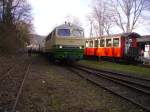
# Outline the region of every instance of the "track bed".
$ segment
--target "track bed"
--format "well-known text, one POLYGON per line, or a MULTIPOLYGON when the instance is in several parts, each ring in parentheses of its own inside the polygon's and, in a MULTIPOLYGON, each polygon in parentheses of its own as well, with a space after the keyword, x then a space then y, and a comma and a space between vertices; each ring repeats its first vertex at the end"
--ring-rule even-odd
POLYGON ((22 93, 20 101, 18 104, 17 109, 19 111, 24 112, 28 111, 29 112, 39 112, 43 111, 50 112, 48 111, 54 112, 58 111, 59 112, 91 112, 126 112, 126 111, 131 112, 143 112, 145 111, 141 108, 117 96, 116 96, 102 88, 97 87, 97 86, 90 83, 71 71, 69 71, 67 66, 63 64, 58 63, 56 64, 50 63, 46 60, 39 57, 34 57, 33 60, 34 60, 32 65, 31 66, 30 72, 25 83, 25 86, 22 93))

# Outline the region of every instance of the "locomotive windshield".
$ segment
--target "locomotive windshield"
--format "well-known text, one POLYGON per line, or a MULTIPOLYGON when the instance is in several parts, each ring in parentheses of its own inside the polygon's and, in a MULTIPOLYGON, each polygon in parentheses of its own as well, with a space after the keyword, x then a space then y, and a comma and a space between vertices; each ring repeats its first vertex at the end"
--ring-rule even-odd
POLYGON ((72 31, 72 35, 75 36, 79 37, 83 37, 84 35, 83 31, 78 29, 73 29, 72 31))
POLYGON ((70 29, 58 29, 57 35, 58 34, 60 36, 70 36, 70 29))

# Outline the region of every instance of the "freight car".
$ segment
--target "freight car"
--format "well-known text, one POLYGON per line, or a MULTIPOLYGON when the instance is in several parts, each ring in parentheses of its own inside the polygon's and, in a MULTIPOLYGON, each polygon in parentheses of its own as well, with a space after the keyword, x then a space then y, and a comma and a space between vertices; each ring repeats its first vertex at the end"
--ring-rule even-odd
POLYGON ((124 34, 119 34, 107 36, 104 36, 96 38, 91 38, 86 40, 85 45, 84 56, 87 57, 94 57, 92 56, 99 57, 107 57, 119 60, 120 59, 128 60, 132 61, 138 60, 139 56, 139 49, 137 45, 137 41, 136 40, 141 37, 139 34, 135 33, 122 33, 124 34))
POLYGON ((58 26, 46 37, 45 42, 44 51, 43 51, 50 59, 55 60, 60 60, 75 61, 79 60, 83 58, 84 47, 85 41, 84 36, 84 32, 83 28, 80 27, 69 23, 64 22, 66 23, 59 26, 58 26))

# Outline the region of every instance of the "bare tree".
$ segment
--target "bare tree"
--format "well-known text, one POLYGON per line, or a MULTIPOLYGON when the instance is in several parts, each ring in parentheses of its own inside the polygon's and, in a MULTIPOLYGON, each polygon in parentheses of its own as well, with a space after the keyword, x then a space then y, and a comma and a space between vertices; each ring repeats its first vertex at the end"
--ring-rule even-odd
POLYGON ((149 1, 145 0, 111 0, 111 7, 113 11, 113 14, 112 12, 114 19, 114 21, 119 28, 122 29, 123 32, 131 32, 135 29, 137 24, 139 21, 143 11, 146 9, 147 9, 147 5, 145 4, 149 1))
POLYGON ((110 29, 112 26, 112 22, 113 24, 112 20, 112 16, 110 8, 109 9, 108 1, 100 0, 95 0, 95 4, 93 6, 93 18, 95 19, 94 23, 96 24, 94 25, 96 29, 98 27, 99 36, 101 36, 105 34, 109 35, 110 33, 110 29))
POLYGON ((67 21, 68 22, 69 22, 78 26, 82 26, 82 24, 78 17, 72 16, 73 15, 69 15, 65 17, 67 21))
POLYGON ((30 13, 31 12, 31 8, 29 4, 28 4, 26 0, 1 0, 0 3, 0 14, 2 18, 1 18, 4 23, 6 23, 15 24, 15 23, 20 21, 24 21, 28 22, 32 20, 30 13))
POLYGON ((93 33, 94 30, 93 28, 94 26, 94 18, 90 15, 87 16, 87 21, 89 22, 90 26, 90 32, 89 35, 91 39, 94 35, 94 31, 93 33))
POLYGON ((30 24, 23 22, 19 22, 19 24, 18 22, 16 26, 17 28, 17 35, 19 38, 18 37, 20 45, 18 46, 22 47, 20 46, 24 47, 28 44, 30 43, 30 39, 32 38, 31 35, 31 31, 33 31, 32 28, 32 24, 30 24))
POLYGON ((15 18, 15 22, 18 22, 23 21, 27 23, 30 23, 32 19, 31 14, 31 8, 30 4, 27 3, 26 0, 18 0, 17 5, 16 3, 16 7, 15 5, 12 11, 13 11, 13 17, 15 18))
POLYGON ((26 42, 28 42, 31 28, 28 27, 32 27, 31 22, 32 19, 31 14, 31 8, 29 4, 28 5, 27 0, 0 0, 0 36, 0 40, 3 40, 0 43, 0 49, 4 49, 8 48, 8 49, 12 50, 13 47, 14 49, 14 50, 20 47, 23 47, 26 42))
POLYGON ((94 9, 94 17, 98 25, 99 35, 100 36, 102 36, 104 33, 104 29, 103 25, 104 21, 103 23, 104 18, 102 9, 98 9, 100 8, 95 6, 94 9))

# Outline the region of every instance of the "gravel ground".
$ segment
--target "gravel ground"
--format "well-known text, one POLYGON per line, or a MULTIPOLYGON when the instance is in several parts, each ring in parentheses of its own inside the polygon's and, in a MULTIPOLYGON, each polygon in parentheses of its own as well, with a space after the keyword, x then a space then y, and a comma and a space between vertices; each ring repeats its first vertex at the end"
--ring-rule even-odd
POLYGON ((0 74, 2 74, 6 72, 9 68, 10 66, 11 68, 12 63, 13 65, 15 61, 15 57, 13 56, 0 56, 0 74))
POLYGON ((9 112, 11 110, 15 100, 17 93, 19 89, 24 75, 25 67, 26 64, 30 62, 27 61, 28 57, 23 55, 21 56, 17 56, 17 55, 15 56, 9 56, 1 57, 0 60, 2 62, 1 65, 2 65, 0 78, 1 79, 0 82, 0 112, 9 112), (5 76, 7 72, 6 68, 7 70, 9 67, 13 67, 13 69, 8 73, 10 74, 6 76, 8 77, 3 77, 2 79, 2 76, 5 76), (25 61, 26 59, 26 63, 25 61))
POLYGON ((69 71, 64 67, 60 65, 56 65, 48 63, 45 59, 38 57, 32 57, 33 61, 33 62, 30 68, 30 71, 26 80, 19 102, 17 106, 17 112, 143 112, 142 109, 141 109, 134 105, 118 97, 113 95, 107 91, 92 84, 73 73, 69 71))
POLYGON ((27 58, 28 58, 26 54, 24 55, 19 55, 15 54, 17 55, 0 55, 0 76, 4 74, 6 72, 12 67, 19 63, 23 60, 27 58))

